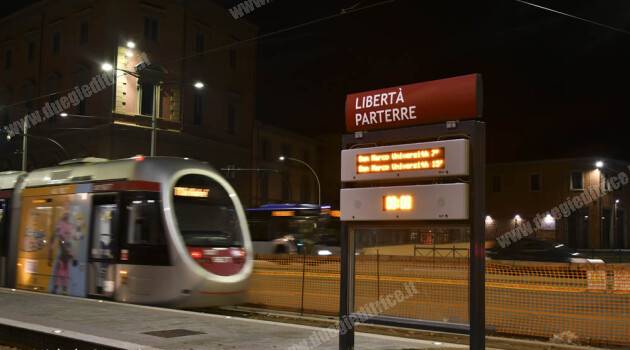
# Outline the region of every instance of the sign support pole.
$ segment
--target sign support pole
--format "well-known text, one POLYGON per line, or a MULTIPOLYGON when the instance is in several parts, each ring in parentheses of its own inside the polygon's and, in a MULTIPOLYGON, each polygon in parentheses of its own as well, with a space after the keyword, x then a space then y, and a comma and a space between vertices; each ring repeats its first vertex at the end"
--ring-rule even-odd
POLYGON ((354 236, 353 231, 349 230, 347 223, 341 222, 341 269, 340 292, 341 296, 340 301, 339 326, 340 326, 339 350, 354 350, 354 324, 350 316, 354 310, 354 267, 355 263, 354 244, 354 236), (341 331, 347 322, 352 322, 345 332, 341 331))
POLYGON ((473 350, 485 350, 485 226, 485 124, 475 122, 472 130, 471 141, 472 165, 472 188, 471 205, 472 223, 469 259, 470 259, 469 294, 470 344, 469 348, 473 350))

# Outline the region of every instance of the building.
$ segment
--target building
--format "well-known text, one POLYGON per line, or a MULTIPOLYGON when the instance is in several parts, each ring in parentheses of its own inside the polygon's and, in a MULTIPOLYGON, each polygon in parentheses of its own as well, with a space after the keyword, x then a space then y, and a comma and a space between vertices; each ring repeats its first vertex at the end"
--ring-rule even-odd
POLYGON ((630 185, 621 186, 616 190, 610 185, 606 185, 610 192, 600 197, 593 195, 593 188, 600 188, 599 184, 606 184, 608 179, 621 173, 630 174, 627 162, 610 159, 583 158, 488 164, 487 169, 487 203, 486 234, 487 238, 495 238, 528 221, 532 221, 538 215, 541 229, 534 233, 535 237, 557 241, 579 249, 592 248, 597 249, 630 248, 630 238, 628 234, 629 211, 625 209, 630 201, 630 185), (585 201, 573 200, 576 196, 590 199, 585 201), (581 202, 589 202, 582 206, 581 202), (559 212, 561 217, 557 218, 559 212))
POLYGON ((293 132, 257 122, 254 132, 253 144, 254 150, 252 186, 252 205, 257 206, 268 203, 318 203, 318 183, 309 166, 315 171, 317 177, 321 182, 320 151, 320 146, 317 140, 293 132), (283 162, 278 159, 282 156, 286 157, 283 162), (299 161, 305 162, 307 166, 299 161))
MULTIPOLYGON (((114 80, 113 84, 63 110, 69 115, 64 117, 58 113, 29 128, 28 169, 54 164, 66 157, 76 158, 88 156, 118 158, 150 153, 152 116, 157 121, 156 155, 188 157, 206 161, 217 168, 250 166, 252 134, 255 106, 255 45, 236 45, 239 41, 256 36, 256 28, 242 20, 236 20, 223 8, 211 1, 123 0, 44 0, 0 20, 0 123, 7 126, 32 111, 42 111, 46 104, 61 101, 75 87, 80 87, 108 69, 114 80), (135 66, 142 61, 166 73, 153 81, 143 72, 143 81, 138 80, 135 66), (58 141, 68 155, 49 140, 58 141)), ((20 168, 20 157, 11 147, 19 150, 22 136, 2 146, 0 164, 4 168, 20 168)), ((250 198, 250 179, 233 178, 241 198, 250 198)))

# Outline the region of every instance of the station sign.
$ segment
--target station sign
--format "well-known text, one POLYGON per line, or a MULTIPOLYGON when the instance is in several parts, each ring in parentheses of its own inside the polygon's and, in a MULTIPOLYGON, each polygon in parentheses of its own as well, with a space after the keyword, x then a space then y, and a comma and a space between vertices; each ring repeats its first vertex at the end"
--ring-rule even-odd
POLYGON ((482 111, 482 92, 481 77, 478 73, 462 76, 426 82, 351 94, 347 96, 345 109, 346 119, 346 129, 350 132, 379 129, 396 128, 456 120, 473 119, 481 117, 482 111))
POLYGON ((467 139, 449 140, 396 145, 342 150, 341 159, 341 182, 405 179, 452 176, 465 176, 469 174, 469 143, 467 139))
POLYGON ((406 186, 354 188, 347 188, 341 189, 340 199, 341 221, 392 221, 415 220, 465 220, 469 218, 469 186, 465 183, 450 183, 448 184, 414 185, 406 186))

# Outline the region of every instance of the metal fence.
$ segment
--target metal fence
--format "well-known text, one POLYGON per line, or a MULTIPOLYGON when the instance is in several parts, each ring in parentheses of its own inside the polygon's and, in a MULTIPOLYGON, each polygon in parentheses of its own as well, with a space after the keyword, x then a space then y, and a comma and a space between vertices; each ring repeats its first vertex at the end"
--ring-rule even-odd
MULTIPOLYGON (((591 344, 630 346, 630 267, 619 264, 601 264, 597 265, 548 263, 494 262, 488 262, 486 269, 486 323, 488 329, 503 334, 549 338, 556 334, 569 331, 577 335, 582 343, 591 344)), ((455 254, 448 257, 422 256, 391 256, 373 255, 356 257, 356 292, 355 305, 357 309, 404 289, 404 283, 413 282, 417 290, 416 294, 382 311, 382 315, 443 322, 468 323, 468 260, 455 254)), ((339 310, 339 257, 326 257, 283 255, 257 256, 248 303, 260 307, 330 315, 336 315, 339 310)))

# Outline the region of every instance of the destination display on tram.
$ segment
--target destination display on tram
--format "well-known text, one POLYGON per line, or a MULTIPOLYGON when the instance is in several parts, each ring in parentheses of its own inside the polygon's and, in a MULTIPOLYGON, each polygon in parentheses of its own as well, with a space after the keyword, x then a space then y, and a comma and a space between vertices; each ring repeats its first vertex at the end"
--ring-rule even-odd
POLYGON ((376 147, 342 150, 342 181, 382 180, 387 179, 433 177, 438 176, 460 176, 468 174, 468 140, 463 139, 376 147))

